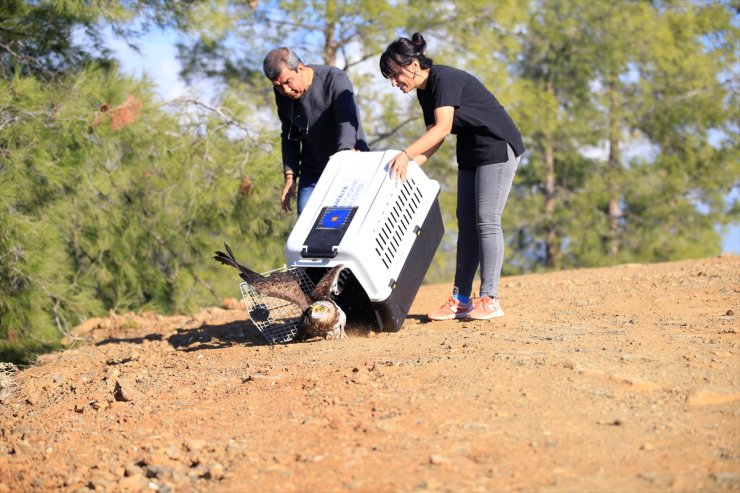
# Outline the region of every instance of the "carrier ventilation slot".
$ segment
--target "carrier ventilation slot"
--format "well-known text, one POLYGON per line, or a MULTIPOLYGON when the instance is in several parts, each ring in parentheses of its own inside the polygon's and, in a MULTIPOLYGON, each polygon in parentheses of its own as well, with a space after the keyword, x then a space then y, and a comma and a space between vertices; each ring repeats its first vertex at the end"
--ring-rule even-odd
POLYGON ((402 185, 392 202, 388 203, 384 212, 381 216, 387 219, 375 230, 375 249, 386 268, 390 268, 403 242, 404 235, 410 230, 412 221, 422 201, 422 196, 413 179, 407 179, 402 185))

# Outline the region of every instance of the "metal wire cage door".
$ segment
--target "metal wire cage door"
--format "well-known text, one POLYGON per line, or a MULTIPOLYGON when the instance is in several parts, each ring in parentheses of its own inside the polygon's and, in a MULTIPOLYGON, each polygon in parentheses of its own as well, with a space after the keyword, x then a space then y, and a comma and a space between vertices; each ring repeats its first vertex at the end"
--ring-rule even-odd
MULTIPOLYGON (((285 300, 260 295, 256 290, 245 281, 240 284, 240 288, 245 306, 250 319, 255 326, 270 344, 285 343, 293 341, 298 333, 298 327, 302 313, 298 306, 285 300)), ((296 268, 296 272, 302 289, 307 295, 314 289, 314 283, 302 268, 296 268)), ((267 277, 273 272, 286 272, 288 268, 284 267, 262 274, 267 277)))

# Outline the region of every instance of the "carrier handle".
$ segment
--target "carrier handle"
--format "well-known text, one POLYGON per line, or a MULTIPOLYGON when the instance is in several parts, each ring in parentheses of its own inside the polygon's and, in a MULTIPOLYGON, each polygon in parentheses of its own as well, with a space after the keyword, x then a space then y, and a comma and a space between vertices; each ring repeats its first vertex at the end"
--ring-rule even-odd
POLYGON ((309 251, 308 247, 304 246, 301 252, 301 256, 304 258, 334 258, 337 256, 338 252, 337 248, 334 246, 331 251, 309 251))

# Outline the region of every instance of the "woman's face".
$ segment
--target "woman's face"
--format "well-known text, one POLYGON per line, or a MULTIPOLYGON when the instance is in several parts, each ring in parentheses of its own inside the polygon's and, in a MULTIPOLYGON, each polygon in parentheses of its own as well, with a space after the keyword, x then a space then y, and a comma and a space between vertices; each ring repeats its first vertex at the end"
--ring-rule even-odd
POLYGON ((391 83, 393 87, 398 87, 404 94, 408 93, 412 90, 418 88, 422 80, 419 76, 420 67, 418 61, 414 60, 412 63, 405 67, 402 67, 399 72, 390 77, 391 83))

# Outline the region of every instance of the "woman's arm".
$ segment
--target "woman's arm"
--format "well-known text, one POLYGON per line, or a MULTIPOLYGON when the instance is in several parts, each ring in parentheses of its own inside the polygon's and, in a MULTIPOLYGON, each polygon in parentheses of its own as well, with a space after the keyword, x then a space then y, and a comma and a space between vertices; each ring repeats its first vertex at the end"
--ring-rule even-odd
POLYGON ((427 128, 427 132, 418 139, 408 146, 389 163, 389 170, 392 177, 399 181, 405 181, 407 172, 408 161, 413 160, 420 165, 433 155, 441 145, 445 137, 451 133, 454 114, 454 106, 437 107, 434 112, 435 123, 427 128))
MULTIPOLYGON (((437 151, 442 144, 443 140, 436 144, 430 149, 412 158, 420 166, 437 151)), ((434 125, 428 125, 426 130, 430 130, 434 125)))

